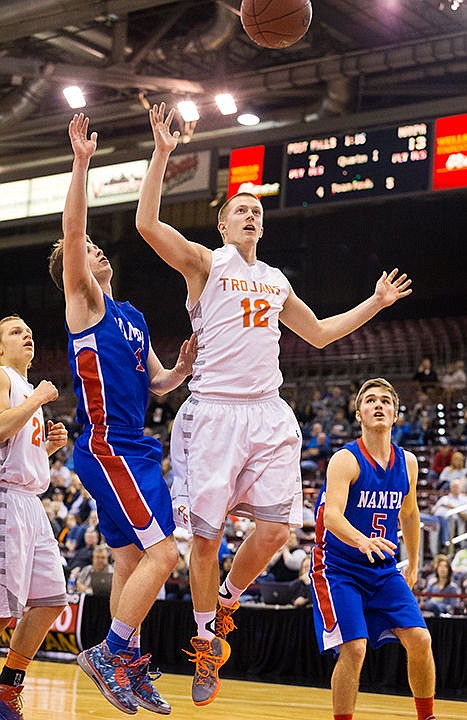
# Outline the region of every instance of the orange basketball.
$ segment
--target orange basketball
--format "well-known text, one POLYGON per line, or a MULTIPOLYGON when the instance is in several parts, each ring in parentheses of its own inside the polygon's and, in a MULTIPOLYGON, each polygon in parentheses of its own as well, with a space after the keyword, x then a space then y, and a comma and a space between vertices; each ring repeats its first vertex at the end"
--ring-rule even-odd
POLYGON ((278 49, 287 47, 295 43, 303 37, 308 30, 312 17, 312 8, 310 0, 243 0, 241 6, 241 21, 246 34, 257 44, 263 47, 278 49))

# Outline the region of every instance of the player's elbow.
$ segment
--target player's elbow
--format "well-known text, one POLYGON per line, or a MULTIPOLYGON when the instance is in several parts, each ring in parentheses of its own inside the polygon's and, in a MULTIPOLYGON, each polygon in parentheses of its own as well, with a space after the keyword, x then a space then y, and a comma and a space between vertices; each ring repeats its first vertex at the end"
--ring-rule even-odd
POLYGON ((163 234, 162 229, 162 224, 159 220, 154 220, 150 222, 143 220, 136 221, 136 226, 137 230, 146 242, 153 247, 157 245, 163 234))
POLYGON ((136 228, 139 233, 142 237, 146 239, 150 232, 150 223, 149 223, 143 218, 141 218, 137 213, 136 218, 136 228))
POLYGON ((323 518, 324 524, 326 528, 332 532, 336 525, 336 521, 339 514, 331 508, 325 507, 323 518))
POLYGON ((6 428, 0 428, 0 444, 7 442, 10 438, 12 434, 11 432, 8 432, 6 428))
POLYGON ((318 349, 322 349, 328 345, 332 340, 329 334, 323 321, 318 321, 316 325, 313 330, 313 334, 310 341, 312 345, 318 349))

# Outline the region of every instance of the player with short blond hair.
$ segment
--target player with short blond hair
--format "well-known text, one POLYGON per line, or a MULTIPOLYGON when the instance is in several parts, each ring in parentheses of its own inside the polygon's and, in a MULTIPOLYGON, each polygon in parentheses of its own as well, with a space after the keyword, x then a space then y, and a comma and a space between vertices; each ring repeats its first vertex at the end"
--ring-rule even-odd
POLYGON ((50 381, 42 380, 36 388, 28 381, 28 371, 34 356, 34 342, 31 330, 20 316, 9 316, 0 320, 0 526, 0 633, 4 630, 12 618, 22 621, 16 626, 11 638, 9 651, 0 675, 0 717, 8 717, 8 709, 15 718, 21 718, 23 680, 29 664, 41 645, 50 627, 66 605, 66 588, 58 545, 43 506, 38 496, 46 491, 50 481, 49 457, 67 443, 67 432, 63 423, 48 421, 46 434, 42 406, 58 398, 58 391, 50 381), (29 611, 22 615, 27 606, 29 611))
POLYGON ((190 386, 191 396, 180 409, 173 425, 171 454, 174 473, 173 493, 176 497, 176 522, 190 521, 194 535, 190 564, 190 580, 198 635, 191 640, 196 670, 191 694, 196 705, 211 703, 219 689, 218 671, 231 652, 224 635, 234 625, 231 616, 243 591, 259 574, 287 538, 291 527, 302 523, 300 468, 301 434, 290 407, 279 397, 278 389, 282 382, 279 366, 279 320, 307 342, 321 348, 357 329, 382 309, 411 293, 408 276, 383 272, 371 297, 346 313, 321 320, 296 296, 283 272, 257 259, 256 249, 263 232, 263 208, 257 196, 242 192, 229 199, 219 211, 218 227, 224 246, 213 251, 202 245, 188 241, 182 234, 159 219, 163 179, 170 153, 176 148, 179 133, 171 131, 174 109, 166 115, 164 102, 149 111, 155 147, 139 200, 136 223, 142 236, 164 261, 184 275, 188 290, 187 307, 200 347, 190 386), (225 517, 228 512, 254 518, 257 528, 238 549, 231 569, 220 590, 217 554, 225 517), (216 602, 220 598, 216 622, 216 602))

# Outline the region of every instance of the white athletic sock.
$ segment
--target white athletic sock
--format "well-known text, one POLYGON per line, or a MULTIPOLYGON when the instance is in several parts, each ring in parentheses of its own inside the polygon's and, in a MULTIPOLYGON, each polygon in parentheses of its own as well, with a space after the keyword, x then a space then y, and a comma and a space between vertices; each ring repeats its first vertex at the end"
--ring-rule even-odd
POLYGON ((229 576, 231 574, 228 574, 225 580, 222 584, 219 589, 219 597, 222 605, 226 606, 231 607, 237 602, 240 596, 245 590, 247 588, 240 589, 234 586, 230 581, 229 576))
POLYGON ((216 611, 214 610, 209 612, 198 612, 194 611, 194 617, 197 624, 197 631, 198 637, 210 640, 215 637, 215 621, 216 611))

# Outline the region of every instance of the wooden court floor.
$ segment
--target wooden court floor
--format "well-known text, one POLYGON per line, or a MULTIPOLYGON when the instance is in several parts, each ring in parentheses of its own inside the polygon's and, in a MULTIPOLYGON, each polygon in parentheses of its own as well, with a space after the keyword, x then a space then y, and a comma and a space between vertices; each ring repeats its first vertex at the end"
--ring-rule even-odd
MULTIPOLYGON (((171 717, 178 720, 226 720, 230 718, 248 718, 252 720, 328 720, 332 718, 329 690, 293 686, 229 680, 223 680, 219 695, 211 705, 201 708, 193 705, 190 698, 191 678, 186 675, 162 675, 158 683, 159 692, 172 704, 171 717)), ((24 720, 115 720, 130 716, 120 712, 106 701, 91 681, 74 663, 67 664, 36 661, 31 664, 27 675, 24 692, 24 720)), ((415 714, 412 698, 375 694, 363 694, 359 696, 358 708, 353 720, 414 720, 415 714)), ((438 700, 436 706, 437 720, 466 720, 466 703, 438 700)), ((139 708, 136 718, 147 718, 163 717, 139 708)))

